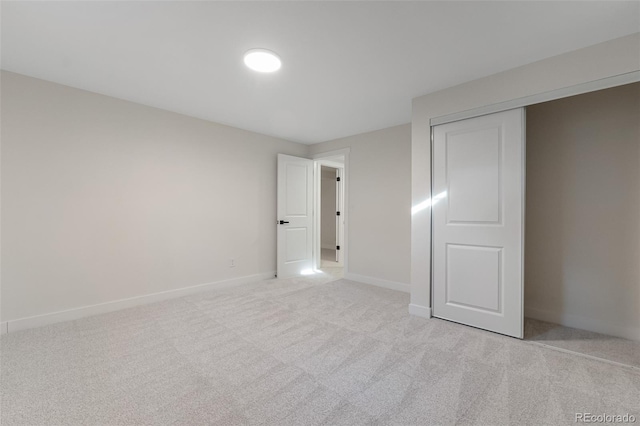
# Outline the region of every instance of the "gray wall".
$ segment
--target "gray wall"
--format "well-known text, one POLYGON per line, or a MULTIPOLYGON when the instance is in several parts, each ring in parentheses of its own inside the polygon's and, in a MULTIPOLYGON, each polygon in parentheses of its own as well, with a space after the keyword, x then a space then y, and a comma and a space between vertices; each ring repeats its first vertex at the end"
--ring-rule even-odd
POLYGON ((589 329, 619 329, 627 329, 627 336, 640 331, 640 82, 527 107, 527 168, 525 278, 525 308, 527 316, 589 329))
POLYGON ((284 153, 301 157, 350 146, 350 227, 349 267, 357 276, 403 284, 408 290, 410 234, 410 124, 310 146, 302 145, 4 71, 1 76, 2 104, 1 213, 2 273, 2 322, 26 319, 31 326, 39 323, 34 317, 218 281, 269 274, 275 270, 276 153, 284 153), (232 257, 238 266, 229 268, 232 257))
POLYGON ((348 239, 346 248, 348 252, 348 271, 344 272, 354 278, 367 277, 403 285, 408 290, 410 266, 410 258, 411 160, 411 126, 406 124, 322 143, 311 145, 311 155, 350 147, 348 179, 345 183, 348 187, 348 239))
MULTIPOLYGON (((419 97, 413 100, 412 121, 411 169, 412 173, 412 205, 418 205, 431 197, 430 119, 437 117, 564 88, 605 78, 640 70, 640 33, 631 35, 567 53, 419 97)), ((430 316, 430 244, 431 238, 430 223, 431 213, 428 208, 412 215, 411 228, 411 312, 424 316, 430 316)))
POLYGON ((307 146, 265 136, 11 73, 2 72, 2 168, 2 321, 11 320, 206 283, 275 271, 276 153, 307 156, 307 146), (237 267, 229 268, 230 258, 236 259, 237 267))

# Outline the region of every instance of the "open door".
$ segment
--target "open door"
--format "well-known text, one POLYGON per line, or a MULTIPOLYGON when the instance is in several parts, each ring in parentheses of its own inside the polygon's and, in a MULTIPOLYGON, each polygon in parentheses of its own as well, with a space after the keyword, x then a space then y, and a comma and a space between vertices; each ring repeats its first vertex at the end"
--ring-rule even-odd
POLYGON ((282 154, 278 154, 277 201, 277 276, 280 278, 298 275, 313 271, 313 172, 314 162, 310 160, 282 154))
POLYGON ((508 111, 450 123, 434 127, 432 198, 433 244, 433 315, 438 317, 515 337, 523 338, 523 305, 524 201, 524 161, 525 155, 524 108, 508 111))

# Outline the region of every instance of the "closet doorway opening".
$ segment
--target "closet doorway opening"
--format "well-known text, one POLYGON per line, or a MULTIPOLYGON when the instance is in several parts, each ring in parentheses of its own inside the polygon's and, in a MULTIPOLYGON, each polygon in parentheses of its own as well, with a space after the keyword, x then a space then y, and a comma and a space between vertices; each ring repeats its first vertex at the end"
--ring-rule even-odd
POLYGON ((525 339, 553 347, 640 368, 640 269, 638 265, 640 246, 640 130, 638 123, 640 112, 640 83, 632 83, 527 106, 525 273, 525 339))
POLYGON ((524 191, 510 197, 505 182, 520 183, 518 177, 506 174, 517 161, 509 162, 509 146, 516 147, 519 141, 491 130, 505 127, 497 119, 515 109, 445 122, 432 126, 432 212, 432 300, 433 316, 516 337, 561 351, 574 353, 640 369, 640 270, 637 265, 640 242, 640 129, 640 83, 635 82, 527 104, 521 127, 526 123, 522 178, 526 175, 524 191), (519 238, 511 249, 497 238, 485 243, 493 231, 507 229, 510 223, 516 231, 508 234, 519 238), (500 204, 511 200, 525 208, 522 212, 505 208, 500 204), (522 290, 518 297, 506 297, 508 290, 522 290), (501 267, 510 267, 518 273, 507 276, 501 267))

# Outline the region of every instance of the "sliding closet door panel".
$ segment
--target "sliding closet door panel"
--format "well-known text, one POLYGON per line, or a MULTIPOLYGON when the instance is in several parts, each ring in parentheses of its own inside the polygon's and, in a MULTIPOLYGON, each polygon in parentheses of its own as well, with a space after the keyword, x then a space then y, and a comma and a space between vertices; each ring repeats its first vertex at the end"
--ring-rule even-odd
POLYGON ((433 166, 433 194, 439 194, 437 202, 433 201, 433 264, 434 316, 520 338, 523 336, 523 299, 524 171, 524 109, 517 109, 442 125, 434 127, 433 166))

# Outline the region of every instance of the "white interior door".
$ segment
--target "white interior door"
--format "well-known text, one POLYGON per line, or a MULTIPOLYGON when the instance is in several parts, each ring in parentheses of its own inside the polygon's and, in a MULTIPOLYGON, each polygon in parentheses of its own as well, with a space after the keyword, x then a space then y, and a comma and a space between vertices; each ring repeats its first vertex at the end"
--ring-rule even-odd
POLYGON ((524 177, 525 140, 524 127, 524 108, 512 110, 446 124, 434 127, 432 216, 433 222, 433 314, 437 317, 520 338, 523 334, 524 177))
POLYGON ((277 209, 277 277, 285 277, 299 275, 313 270, 313 257, 312 253, 313 241, 313 170, 314 164, 312 160, 305 159, 282 154, 278 154, 277 209))

